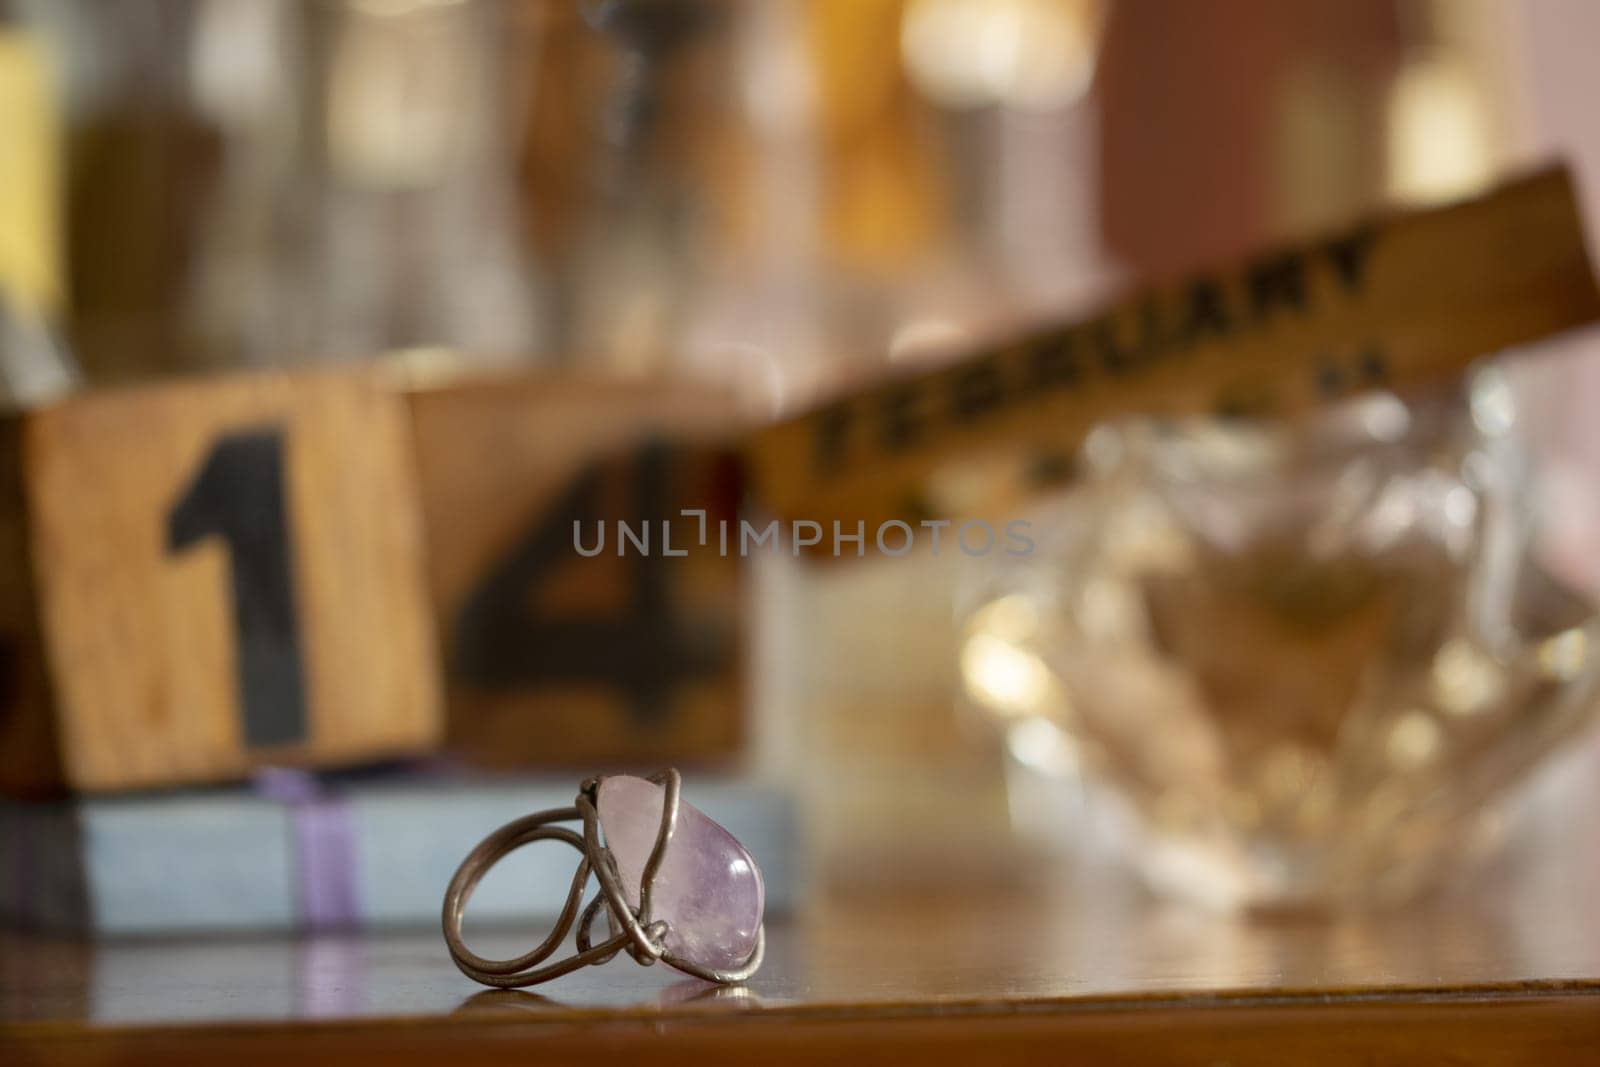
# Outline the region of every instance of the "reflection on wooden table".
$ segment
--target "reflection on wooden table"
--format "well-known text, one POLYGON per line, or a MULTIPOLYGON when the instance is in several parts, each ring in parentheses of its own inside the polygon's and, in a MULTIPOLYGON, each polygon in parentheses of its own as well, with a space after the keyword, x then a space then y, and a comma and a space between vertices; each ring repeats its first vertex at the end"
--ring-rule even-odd
MULTIPOLYGON (((1600 872, 1592 817, 1576 817, 1519 838, 1499 864, 1417 909, 1367 917, 1250 919, 1202 914, 1156 903, 1106 869, 1065 871, 1057 892, 852 895, 848 900, 820 900, 796 919, 772 924, 767 965, 746 988, 721 989, 622 959, 563 978, 532 993, 479 990, 455 971, 434 931, 292 938, 83 943, 40 935, 10 935, 0 942, 0 1062, 68 1062, 298 1059, 315 1063, 368 1055, 389 1062, 490 1062, 518 1049, 559 1059, 598 1048, 670 1063, 722 1055, 780 1063, 887 1054, 936 1062, 1082 1052, 1129 1062, 1335 1062, 1430 1048, 1430 1058, 1456 1053, 1460 1062, 1580 1062, 1600 1044, 1600 872)), ((501 931, 470 938, 479 951, 509 955, 530 945, 535 931, 501 931)))

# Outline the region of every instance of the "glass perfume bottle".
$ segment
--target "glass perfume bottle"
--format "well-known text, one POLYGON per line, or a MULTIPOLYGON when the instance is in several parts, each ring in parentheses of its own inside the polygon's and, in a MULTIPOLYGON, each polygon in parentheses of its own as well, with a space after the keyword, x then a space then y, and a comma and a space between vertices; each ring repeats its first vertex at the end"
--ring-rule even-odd
POLYGON ((59 193, 62 158, 56 60, 42 32, 17 0, 0 0, 0 401, 11 405, 49 400, 77 384, 77 366, 58 335, 64 304, 61 220, 59 193))
POLYGON ((1084 483, 1034 518, 1044 538, 1036 555, 990 575, 964 616, 963 677, 970 696, 1012 731, 1050 729, 1060 760, 1133 810, 1139 830, 1138 865, 1160 887, 1229 908, 1369 903, 1409 897, 1443 871, 1496 800, 1593 717, 1597 674, 1595 605, 1539 562, 1534 482, 1513 431, 1515 404, 1501 375, 1486 370, 1457 391, 1409 399, 1378 395, 1342 406, 1302 424, 1130 422, 1098 429, 1083 448, 1084 483))

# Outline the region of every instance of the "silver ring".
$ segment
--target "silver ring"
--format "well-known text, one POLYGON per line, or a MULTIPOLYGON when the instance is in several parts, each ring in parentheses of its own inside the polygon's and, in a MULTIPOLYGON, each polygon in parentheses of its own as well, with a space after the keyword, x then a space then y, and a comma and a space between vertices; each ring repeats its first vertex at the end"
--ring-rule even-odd
POLYGON ((444 938, 455 964, 466 976, 487 986, 517 988, 540 984, 588 965, 605 963, 625 949, 640 965, 650 966, 660 959, 681 972, 715 983, 736 983, 748 979, 760 967, 765 949, 764 923, 757 928, 756 942, 749 956, 732 970, 709 969, 672 953, 666 946, 667 920, 650 918, 654 882, 679 819, 680 774, 669 768, 646 778, 666 791, 660 824, 641 878, 638 909, 628 903, 613 854, 601 839, 597 806, 601 775, 583 781, 572 807, 543 811, 514 820, 488 836, 471 851, 454 874, 444 897, 442 920, 444 938), (494 961, 473 954, 462 938, 462 921, 467 903, 476 885, 496 863, 518 848, 542 840, 558 840, 573 846, 583 857, 576 870, 565 903, 553 929, 539 945, 522 956, 494 961), (576 954, 539 967, 559 949, 577 922, 576 954), (593 942, 592 926, 604 905, 612 935, 598 943, 593 942), (580 905, 591 871, 596 875, 600 889, 580 913, 580 905), (555 824, 582 820, 582 834, 555 824))

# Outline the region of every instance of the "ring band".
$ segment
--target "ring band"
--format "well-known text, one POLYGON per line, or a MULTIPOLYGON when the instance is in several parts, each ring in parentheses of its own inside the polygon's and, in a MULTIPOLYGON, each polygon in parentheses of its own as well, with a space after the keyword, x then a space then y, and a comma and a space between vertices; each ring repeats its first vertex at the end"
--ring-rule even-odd
POLYGON ((442 920, 444 938, 452 958, 464 975, 485 985, 514 989, 542 983, 589 965, 605 963, 625 949, 640 965, 650 966, 658 959, 685 973, 715 983, 743 982, 759 968, 765 949, 764 924, 757 925, 754 945, 746 958, 729 969, 708 967, 671 950, 666 943, 670 926, 666 918, 652 918, 652 898, 656 880, 679 822, 681 781, 677 770, 666 769, 644 779, 664 790, 660 823, 640 878, 637 909, 629 903, 613 851, 602 841, 598 802, 604 775, 584 780, 572 807, 546 810, 514 820, 488 836, 469 853, 453 876, 444 898, 442 920), (502 960, 487 959, 471 952, 462 941, 462 919, 471 893, 491 868, 512 851, 540 840, 562 840, 582 854, 564 905, 552 930, 538 946, 521 956, 502 960), (577 921, 576 954, 552 963, 544 963, 563 943, 577 921), (593 941, 592 926, 604 906, 611 935, 597 944, 593 941), (578 914, 591 871, 597 876, 600 890, 578 914), (556 824, 582 820, 582 834, 556 824))

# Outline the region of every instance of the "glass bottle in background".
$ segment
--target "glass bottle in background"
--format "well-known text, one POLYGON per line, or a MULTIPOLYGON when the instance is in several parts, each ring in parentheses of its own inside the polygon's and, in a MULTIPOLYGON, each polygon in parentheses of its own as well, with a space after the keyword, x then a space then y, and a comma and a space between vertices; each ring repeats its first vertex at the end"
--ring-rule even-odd
POLYGON ((1059 732, 1059 745, 1136 815, 1142 830, 1132 854, 1155 885, 1223 908, 1393 903, 1438 880, 1506 791, 1592 723, 1600 680, 1596 602, 1539 560, 1534 479, 1515 431, 1515 403, 1500 373, 1476 374, 1460 396, 1374 397, 1349 403, 1302 423, 1128 422, 1099 429, 1090 438, 1085 486, 1037 515, 1042 551, 1002 573, 969 613, 962 663, 967 690, 1011 733, 1059 732))
MULTIPOLYGON (((1548 0, 1535 5, 1484 5, 1476 20, 1458 17, 1459 26, 1445 22, 1440 36, 1455 45, 1456 65, 1492 71, 1491 91, 1455 104, 1454 111, 1465 112, 1474 100, 1491 104, 1489 129, 1506 134, 1495 163, 1518 168, 1557 158, 1567 161, 1575 178, 1592 250, 1600 239, 1600 128, 1594 123, 1592 102, 1600 91, 1600 69, 1593 63, 1591 42, 1600 34, 1600 7, 1577 0, 1548 0)), ((1600 588, 1600 432, 1593 414, 1600 401, 1600 340, 1589 330, 1553 341, 1556 358, 1522 361, 1513 373, 1533 444, 1548 475, 1549 511, 1554 524, 1548 532, 1549 551, 1565 577, 1597 592, 1600 588)), ((1455 13, 1450 5, 1438 5, 1440 18, 1455 13)), ((1454 80, 1431 78, 1422 83, 1454 85, 1454 80)))
POLYGON ((67 390, 76 382, 76 368, 59 337, 58 328, 65 301, 62 277, 61 214, 59 196, 62 167, 61 135, 54 56, 24 6, 13 0, 0 0, 0 399, 9 405, 44 401, 67 390))
POLYGON ((200 353, 184 313, 213 193, 220 134, 190 107, 187 63, 195 3, 190 0, 135 0, 111 5, 71 0, 35 8, 63 60, 68 152, 66 183, 66 273, 69 295, 69 335, 87 378, 94 382, 124 381, 181 371, 198 363, 200 353))
MULTIPOLYGON (((1007 208, 989 153, 1022 140, 986 114, 973 121, 924 94, 907 75, 901 38, 908 5, 896 0, 661 5, 638 0, 612 0, 549 11, 538 25, 553 54, 540 72, 525 168, 532 227, 553 270, 556 348, 576 359, 630 373, 662 372, 712 378, 737 387, 753 414, 770 417, 885 372, 889 365, 945 355, 1015 320, 1008 248, 1018 220, 995 218, 1007 208)), ((1093 186, 1086 182, 1064 199, 1072 212, 1093 186)), ((1032 236, 1057 231, 1052 219, 1035 219, 1032 236)))
POLYGON ((539 344, 538 287, 525 249, 513 160, 519 98, 510 66, 520 40, 506 33, 511 6, 484 0, 131 0, 114 4, 72 0, 42 8, 66 58, 71 148, 69 211, 72 333, 92 380, 115 381, 207 369, 366 359, 399 349, 443 349, 457 362, 527 361, 539 344))
POLYGON ((539 348, 538 292, 527 255, 513 177, 514 97, 507 67, 511 54, 507 5, 479 0, 346 0, 304 5, 299 30, 303 61, 289 158, 277 189, 252 191, 244 173, 219 210, 249 213, 265 198, 271 209, 270 248, 240 255, 270 265, 268 295, 244 321, 243 357, 246 362, 273 362, 292 354, 323 360, 359 359, 401 349, 444 348, 469 363, 528 362, 539 348))
POLYGON ((738 15, 732 7, 699 0, 664 5, 643 0, 592 0, 579 6, 582 25, 569 25, 569 32, 584 35, 591 66, 604 73, 588 100, 590 128, 579 177, 584 192, 581 217, 563 274, 567 349, 625 374, 661 373, 681 360, 681 340, 689 315, 688 303, 702 287, 714 199, 723 192, 723 177, 707 165, 716 139, 736 121, 727 103, 729 25, 738 15))
MULTIPOLYGON (((1096 5, 1049 0, 983 4, 931 1, 805 4, 802 24, 812 112, 815 281, 808 292, 839 348, 817 361, 811 386, 821 393, 956 355, 1033 317, 1067 315, 1105 280, 1094 226, 1093 104, 1086 95, 1097 42, 1096 5), (1026 47, 1036 41, 1048 43, 1046 62, 1026 47)), ((761 559, 756 577, 768 600, 783 605, 760 619, 764 644, 782 652, 755 673, 770 690, 759 703, 777 705, 799 736, 803 787, 825 900, 851 901, 863 890, 932 890, 958 883, 993 891, 1028 883, 1041 872, 1014 829, 1013 803, 1001 741, 960 710, 954 594, 978 563, 945 544, 942 552, 811 565, 761 559)))
POLYGON ((297 149, 303 135, 306 64, 304 3, 252 4, 245 0, 205 0, 193 9, 192 39, 183 59, 187 106, 205 127, 216 130, 219 144, 210 181, 211 196, 197 206, 204 225, 178 308, 193 344, 192 363, 223 368, 317 354, 315 349, 272 350, 285 326, 277 316, 286 297, 278 253, 287 202, 296 188, 297 149))

